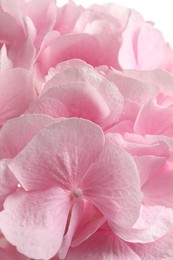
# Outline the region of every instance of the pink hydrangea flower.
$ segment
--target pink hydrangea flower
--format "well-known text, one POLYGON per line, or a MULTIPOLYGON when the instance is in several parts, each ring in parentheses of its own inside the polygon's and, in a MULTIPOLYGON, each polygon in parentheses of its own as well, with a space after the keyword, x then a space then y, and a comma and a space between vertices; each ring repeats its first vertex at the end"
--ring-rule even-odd
POLYGON ((56 7, 56 0, 0 0, 0 230, 0 259, 9 260, 29 260, 34 259, 56 260, 97 259, 102 260, 109 259, 138 260, 173 259, 172 241, 173 227, 173 81, 172 69, 173 52, 170 46, 165 42, 161 32, 154 28, 153 23, 144 21, 143 17, 133 10, 112 4, 100 5, 95 4, 87 9, 70 1, 62 8, 56 7))
MULTIPOLYGON (((131 227, 138 217, 141 199, 139 177, 133 160, 131 156, 120 148, 106 141, 101 128, 87 120, 71 118, 52 124, 40 131, 11 162, 9 166, 12 171, 24 190, 20 188, 14 193, 7 197, 4 206, 4 210, 0 214, 1 229, 10 243, 17 246, 18 250, 30 257, 35 258, 50 258, 54 256, 60 248, 65 230, 67 227, 67 247, 68 247, 80 221, 80 214, 83 210, 85 199, 89 202, 101 212, 105 219, 109 220, 117 226, 122 227, 131 227), (68 216, 71 211, 70 223, 67 225, 68 216), (131 182, 127 181, 131 178, 131 182)), ((98 225, 98 220, 93 223, 89 221, 88 228, 83 230, 85 238, 92 234, 93 226, 98 225)))

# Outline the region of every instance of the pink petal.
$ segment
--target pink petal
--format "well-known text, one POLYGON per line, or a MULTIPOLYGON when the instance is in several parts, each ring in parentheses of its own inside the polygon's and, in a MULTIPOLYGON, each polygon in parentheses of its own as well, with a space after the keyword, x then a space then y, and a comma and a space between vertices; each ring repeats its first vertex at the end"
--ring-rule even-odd
POLYGON ((98 4, 93 4, 89 9, 94 11, 96 13, 100 13, 98 14, 102 15, 102 19, 111 19, 117 27, 116 29, 120 30, 118 31, 123 31, 125 28, 129 19, 130 14, 131 10, 125 7, 118 5, 114 3, 107 3, 102 5, 98 4))
MULTIPOLYGON (((50 115, 54 117, 73 117, 73 116, 86 118, 100 125, 104 128, 106 128, 119 120, 124 104, 122 96, 114 84, 108 81, 94 70, 90 65, 83 66, 75 65, 75 67, 71 67, 62 72, 58 73, 50 80, 46 83, 42 94, 39 100, 32 104, 27 113, 45 113, 50 115)), ((63 62, 62 68, 64 64, 63 62)))
POLYGON ((71 246, 74 247, 78 246, 79 245, 86 240, 93 234, 104 224, 106 220, 105 219, 98 209, 90 202, 86 200, 83 199, 84 204, 83 213, 82 211, 80 222, 78 223, 78 227, 74 235, 71 246))
POLYGON ((172 106, 163 107, 157 104, 155 100, 150 100, 152 101, 147 102, 141 109, 135 123, 134 127, 134 131, 142 135, 147 134, 151 134, 164 135, 168 136, 173 137, 173 116, 172 118, 173 110, 173 106, 171 105, 172 106))
POLYGON ((153 176, 153 175, 157 175, 158 173, 163 171, 166 163, 166 159, 168 158, 162 157, 158 157, 151 155, 144 155, 142 156, 135 156, 134 158, 138 169, 141 182, 142 193, 143 191, 143 194, 145 189, 144 187, 146 183, 148 183, 153 176))
POLYGON ((140 183, 138 173, 134 162, 131 156, 119 147, 108 142, 107 142, 101 154, 96 161, 89 170, 85 176, 82 181, 81 188, 83 191, 83 193, 97 208, 104 214, 105 218, 111 221, 115 225, 123 227, 128 227, 134 224, 138 217, 140 208, 141 198, 140 183))
POLYGON ((33 84, 32 77, 30 73, 24 70, 19 68, 15 68, 7 71, 4 71, 0 76, 0 93, 1 91, 0 100, 0 125, 2 124, 7 120, 22 114, 29 105, 31 101, 33 101, 35 94, 35 92, 33 84))
POLYGON ((1 232, 0 234, 0 259, 3 260, 30 260, 29 258, 23 255, 17 251, 15 247, 8 243, 6 239, 5 238, 1 232))
POLYGON ((156 135, 147 135, 143 136, 127 132, 122 136, 121 134, 117 133, 109 133, 106 135, 109 140, 114 143, 117 144, 131 154, 136 156, 153 155, 159 157, 164 157, 168 159, 169 155, 169 146, 173 148, 173 143, 171 142, 171 138, 168 138, 164 136, 156 135))
POLYGON ((37 48, 39 47, 43 39, 47 32, 51 30, 54 26, 55 24, 57 11, 56 2, 53 0, 33 0, 26 3, 25 4, 23 8, 23 13, 31 18, 37 30, 37 36, 35 44, 37 48), (43 18, 44 16, 44 20, 43 18))
POLYGON ((171 68, 171 64, 173 53, 169 45, 165 43, 164 39, 161 33, 157 29, 153 28, 153 25, 144 21, 142 16, 138 12, 132 11, 129 21, 123 33, 122 38, 122 44, 120 48, 119 55, 119 63, 123 69, 142 69, 149 70, 159 68, 170 70, 171 68), (150 57, 154 57, 151 59, 150 57))
POLYGON ((18 251, 24 254, 29 257, 36 259, 49 259, 55 255, 59 249, 61 245, 68 215, 71 205, 69 193, 66 192, 61 189, 55 187, 46 191, 34 192, 25 192, 21 190, 9 196, 6 200, 4 206, 5 210, 0 213, 0 222, 1 230, 9 242, 17 247, 18 251))
POLYGON ((41 129, 50 124, 55 122, 55 120, 45 115, 23 115, 23 116, 13 119, 9 120, 5 123, 1 129, 0 136, 1 143, 3 147, 6 152, 8 157, 13 157, 23 149, 36 133, 38 133, 41 129), (20 139, 19 136, 19 132, 20 134, 20 139))
POLYGON ((65 259, 65 257, 68 251, 70 246, 75 247, 79 245, 86 240, 93 234, 102 226, 105 221, 104 217, 101 214, 89 201, 82 199, 78 198, 73 205, 70 217, 69 224, 67 232, 64 237, 61 247, 58 253, 59 258, 61 259, 65 259))
POLYGON ((150 243, 141 244, 139 243, 133 244, 129 244, 134 251, 138 254, 141 260, 149 259, 150 260, 159 260, 163 259, 168 260, 172 260, 173 258, 173 250, 172 243, 173 237, 173 233, 172 231, 158 240, 154 242, 150 243))
MULTIPOLYGON (((61 117, 66 116, 66 111, 68 111, 70 117, 80 117, 88 119, 97 123, 104 120, 109 114, 110 113, 109 108, 102 96, 99 93, 96 89, 91 87, 89 84, 81 83, 77 82, 79 83, 75 83, 60 85, 58 87, 54 87, 47 91, 41 98, 45 98, 43 99, 47 101, 46 103, 48 103, 47 99, 56 99, 59 104, 59 109, 56 108, 56 106, 53 106, 52 109, 57 109, 57 113, 56 117, 61 117), (65 111, 64 112, 63 106, 65 107, 65 111)), ((39 99, 40 104, 38 102, 38 110, 40 110, 40 106, 42 103, 39 99)), ((55 115, 55 111, 52 111, 51 115, 55 115)), ((37 110, 33 112, 37 112, 37 110)))
POLYGON ((8 52, 10 58, 13 62, 14 67, 21 67, 27 70, 31 70, 32 71, 35 58, 35 49, 33 45, 33 42, 29 39, 24 39, 21 43, 16 45, 14 49, 12 49, 8 52))
POLYGON ((0 248, 0 259, 3 260, 30 260, 29 258, 21 254, 16 251, 14 251, 6 249, 0 248))
POLYGON ((84 10, 84 9, 81 5, 77 6, 74 1, 69 1, 68 3, 60 8, 58 8, 58 12, 56 22, 56 27, 55 25, 56 30, 60 32, 61 34, 65 34, 70 33, 72 32, 76 22, 77 22, 80 15, 84 10))
POLYGON ((92 70, 92 74, 94 72, 93 67, 85 62, 85 61, 78 59, 69 59, 71 60, 64 61, 60 63, 57 64, 56 67, 52 68, 49 69, 48 74, 46 77, 47 84, 45 85, 44 86, 43 93, 48 89, 52 87, 54 81, 52 82, 51 80, 52 78, 57 79, 56 84, 54 85, 59 85, 59 84, 72 82, 71 79, 73 79, 73 81, 78 81, 78 77, 84 80, 85 78, 90 78, 89 75, 86 76, 87 73, 84 72, 87 70, 92 70), (69 77, 68 78, 66 72, 70 73, 69 77), (59 75, 58 78, 53 76, 56 76, 59 75), (80 73, 81 71, 84 73, 80 73), (76 71, 76 72, 75 74, 74 71, 76 71), (75 69, 79 68, 78 69, 78 70, 75 69), (82 70, 79 69, 82 68, 82 70), (77 73, 78 72, 79 70, 79 73, 77 73), (49 85, 48 83, 49 80, 49 85))
POLYGON ((3 11, 1 7, 0 9, 0 35, 1 41, 2 41, 7 44, 15 44, 16 42, 20 42, 20 40, 22 40, 24 36, 24 32, 22 27, 20 26, 22 25, 17 24, 17 21, 8 13, 3 11), (10 31, 9 29, 10 27, 10 31))
POLYGON ((71 211, 70 217, 70 221, 68 227, 67 233, 64 236, 61 247, 58 253, 58 255, 60 258, 61 259, 65 259, 67 253, 71 244, 72 239, 74 234, 76 230, 80 219, 80 215, 82 214, 83 208, 84 206, 83 201, 82 199, 78 199, 74 204, 71 211))
POLYGON ((11 69, 13 66, 12 62, 9 58, 7 54, 7 50, 6 45, 5 46, 4 44, 0 50, 0 72, 1 72, 7 69, 11 69))
POLYGON ((72 248, 71 247, 69 251, 66 260, 74 260, 78 259, 87 260, 95 259, 102 260, 116 260, 114 259, 121 260, 140 260, 140 259, 131 249, 128 245, 113 234, 110 230, 106 228, 101 228, 103 229, 98 230, 95 234, 79 246, 72 248))
POLYGON ((142 205, 139 217, 137 221, 133 227, 129 229, 118 228, 114 227, 110 222, 110 226, 115 233, 117 235, 124 240, 129 242, 138 243, 138 242, 145 243, 156 241, 158 239, 169 232, 173 227, 173 211, 171 208, 167 208, 160 206, 148 206, 142 205))
MULTIPOLYGON (((116 35, 111 34, 107 37, 103 38, 102 35, 90 35, 82 33, 83 34, 71 34, 60 36, 54 34, 54 38, 52 35, 52 40, 48 46, 46 41, 42 44, 42 48, 38 55, 37 62, 38 69, 40 70, 41 75, 46 75, 50 67, 55 67, 59 63, 63 61, 76 58, 81 59, 85 61, 95 67, 101 65, 106 64, 109 66, 116 66, 117 61, 115 57, 116 57, 118 50, 118 46, 116 45, 117 39, 116 35), (115 46, 115 48, 109 48, 111 44, 115 46)), ((49 36, 50 39, 50 33, 49 36)))
POLYGON ((170 207, 171 208, 173 204, 173 172, 166 172, 166 174, 163 170, 161 171, 157 171, 148 181, 144 186, 143 189, 145 193, 144 199, 144 203, 146 203, 149 205, 161 205, 169 208, 170 207))
POLYGON ((3 0, 1 0, 1 7, 5 13, 11 14, 9 15, 14 18, 17 24, 20 25, 21 28, 23 28, 23 18, 22 20, 23 16, 22 11, 19 4, 19 1, 7 0, 9 1, 3 0))
POLYGON ((151 98, 155 97, 158 92, 158 88, 155 84, 151 82, 151 83, 141 81, 141 79, 136 79, 127 74, 127 76, 124 72, 120 73, 119 71, 114 71, 105 76, 108 80, 112 81, 116 85, 126 101, 134 103, 140 106, 151 99, 151 98))
POLYGON ((122 43, 119 52, 118 58, 120 66, 124 69, 136 69, 138 68, 137 59, 136 61, 137 51, 137 43, 138 31, 144 22, 142 16, 138 13, 134 11, 131 11, 130 14, 129 20, 125 29, 122 35, 122 43))
POLYGON ((72 119, 66 119, 58 123, 53 124, 41 130, 39 134, 34 137, 25 148, 11 161, 10 167, 21 184, 26 190, 40 189, 41 188, 50 187, 53 185, 57 185, 71 189, 75 189, 77 184, 98 156, 102 149, 104 144, 104 136, 101 128, 89 121, 81 119, 70 118, 72 119))
MULTIPOLYGON (((32 103, 25 113, 26 114, 42 114, 47 115, 54 118, 58 118, 62 116, 65 117, 70 117, 70 115, 67 109, 63 103, 56 98, 56 95, 58 91, 54 88, 44 95, 39 98, 39 99, 32 103), (55 95, 55 96, 53 95, 54 93, 55 95)), ((69 98, 70 100, 70 97, 69 98)))
POLYGON ((13 174, 8 167, 8 165, 9 161, 6 159, 2 159, 4 160, 0 160, 0 208, 2 211, 3 205, 3 203, 8 194, 9 194, 15 191, 17 187, 18 182, 14 176, 13 174))
POLYGON ((166 95, 173 96, 173 87, 172 89, 173 82, 173 78, 172 74, 167 72, 163 70, 155 69, 157 70, 142 71, 144 70, 129 70, 123 71, 123 75, 129 76, 139 80, 143 82, 147 82, 148 83, 159 87, 160 92, 164 93, 166 95))
POLYGON ((169 44, 165 43, 162 33, 158 30, 154 28, 148 23, 144 23, 140 28, 139 34, 138 37, 138 55, 137 60, 138 58, 138 64, 139 68, 145 69, 149 70, 150 69, 158 68, 169 69, 172 62, 173 54, 173 53, 169 44), (151 58, 152 55, 152 60, 151 58))

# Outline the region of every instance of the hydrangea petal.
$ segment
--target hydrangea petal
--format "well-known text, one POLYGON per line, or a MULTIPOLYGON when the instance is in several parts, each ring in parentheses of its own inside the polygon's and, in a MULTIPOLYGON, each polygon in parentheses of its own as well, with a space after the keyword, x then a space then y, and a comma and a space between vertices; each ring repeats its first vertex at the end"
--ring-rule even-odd
POLYGON ((77 247, 71 248, 70 249, 67 256, 66 260, 74 260, 78 259, 87 260, 94 259, 105 260, 109 259, 110 260, 116 260, 114 259, 121 260, 140 260, 140 258, 135 253, 128 245, 113 234, 110 230, 106 228, 99 229, 96 233, 83 243, 77 247))
POLYGON ((119 228, 114 226, 109 222, 111 228, 115 233, 117 235, 124 240, 129 242, 138 243, 146 243, 155 241, 169 232, 173 227, 173 211, 171 208, 167 208, 160 206, 151 206, 143 205, 141 208, 140 214, 138 219, 134 226, 132 228, 128 229, 119 228))
POLYGON ((2 211, 3 205, 3 203, 8 194, 9 194, 15 191, 17 187, 18 182, 11 171, 9 170, 8 166, 9 160, 5 159, 1 160, 0 161, 0 208, 2 211))
POLYGON ((35 96, 35 92, 33 84, 32 77, 30 73, 22 69, 18 68, 13 68, 15 69, 8 70, 1 73, 0 78, 0 93, 1 91, 0 100, 0 125, 2 125, 6 120, 22 114, 29 105, 29 103, 33 100, 35 96))
POLYGON ((132 249, 138 254, 141 260, 147 260, 145 259, 156 260, 162 260, 160 259, 167 260, 172 260, 173 258, 173 250, 172 243, 173 237, 173 233, 172 231, 170 232, 161 238, 156 241, 155 242, 142 244, 138 243, 133 244, 129 244, 132 249))
POLYGON ((173 204, 173 172, 159 172, 159 171, 153 175, 144 186, 143 189, 145 193, 144 199, 144 203, 146 203, 149 205, 161 205, 169 208, 170 207, 171 208, 173 204))
POLYGON ((163 107, 157 104, 155 100, 150 100, 150 101, 145 104, 144 104, 139 113, 134 126, 134 131, 142 135, 147 134, 151 134, 164 135, 172 137, 173 136, 172 131, 173 133, 173 116, 172 118, 173 111, 173 107, 172 105, 165 107, 163 107))
POLYGON ((0 136, 1 144, 6 152, 8 157, 13 157, 23 149, 36 133, 38 133, 41 129, 50 124, 55 122, 56 121, 52 118, 46 115, 21 115, 23 116, 19 117, 9 120, 5 123, 1 129, 0 136), (19 134, 20 131, 20 138, 18 138, 19 134))
POLYGON ((76 185, 99 155, 104 145, 104 136, 100 127, 87 120, 72 118, 70 119, 65 119, 58 123, 53 124, 41 130, 18 155, 14 158, 10 164, 10 168, 13 172, 23 187, 27 190, 33 190, 52 186, 53 185, 58 185, 61 187, 71 189, 76 188, 76 185))
POLYGON ((117 146, 107 141, 103 150, 96 162, 92 166, 85 176, 82 181, 81 188, 85 196, 93 202, 104 215, 106 219, 110 220, 116 225, 124 227, 128 227, 134 224, 138 218, 141 200, 140 182, 137 170, 134 162, 131 156, 127 153, 117 146))
POLYGON ((19 190, 8 197, 5 202, 4 206, 4 210, 0 214, 0 227, 2 232, 5 236, 8 241, 13 245, 17 247, 18 251, 24 254, 29 257, 36 259, 49 259, 55 255, 59 249, 61 245, 68 215, 71 205, 71 200, 68 192, 56 187, 55 187, 45 191, 30 192, 26 192, 22 190, 19 190))

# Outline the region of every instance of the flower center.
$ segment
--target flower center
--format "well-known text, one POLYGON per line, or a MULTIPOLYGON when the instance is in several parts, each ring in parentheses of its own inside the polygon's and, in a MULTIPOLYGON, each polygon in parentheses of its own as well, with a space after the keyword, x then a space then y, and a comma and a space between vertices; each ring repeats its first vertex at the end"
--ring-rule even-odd
POLYGON ((77 198, 81 196, 82 196, 82 190, 79 188, 77 188, 73 190, 73 195, 77 198))

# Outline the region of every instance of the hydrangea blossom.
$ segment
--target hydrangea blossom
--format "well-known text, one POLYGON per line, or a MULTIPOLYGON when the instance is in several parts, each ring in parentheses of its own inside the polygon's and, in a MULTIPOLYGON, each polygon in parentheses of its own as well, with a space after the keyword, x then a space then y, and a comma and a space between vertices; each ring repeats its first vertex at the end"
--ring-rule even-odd
POLYGON ((160 31, 154 27, 153 23, 145 21, 141 15, 136 11, 113 4, 99 5, 95 4, 88 8, 78 6, 71 1, 61 8, 57 6, 55 0, 0 0, 0 258, 4 260, 84 260, 97 259, 138 260, 173 259, 172 239, 173 235, 173 77, 173 50, 165 41, 160 31))

